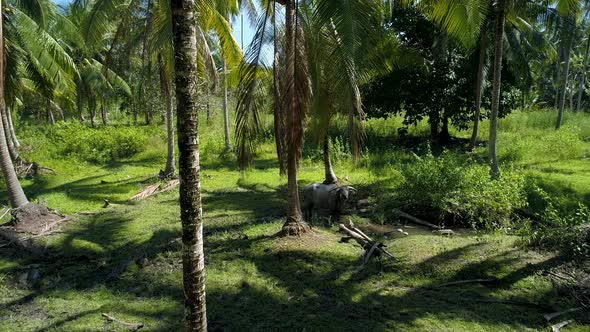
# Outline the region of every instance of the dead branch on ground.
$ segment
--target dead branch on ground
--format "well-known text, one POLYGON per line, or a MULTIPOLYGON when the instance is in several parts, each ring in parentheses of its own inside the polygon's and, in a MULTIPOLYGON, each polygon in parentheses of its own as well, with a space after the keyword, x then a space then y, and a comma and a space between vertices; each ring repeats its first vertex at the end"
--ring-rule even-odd
POLYGON ((381 264, 380 257, 381 259, 382 254, 391 259, 398 260, 394 256, 385 249, 386 245, 381 242, 375 241, 368 236, 350 222, 348 228, 343 224, 339 225, 340 230, 349 236, 347 237, 343 237, 339 242, 347 242, 351 240, 355 240, 365 251, 361 265, 357 270, 358 271, 362 270, 369 261, 372 256, 375 255, 381 264))
POLYGON ((143 323, 130 323, 119 320, 114 317, 109 315, 105 313, 102 313, 101 316, 107 320, 109 322, 114 322, 126 328, 127 330, 132 331, 137 331, 145 326, 144 325, 143 323))
POLYGON ((394 209, 391 211, 401 217, 405 218, 415 223, 435 229, 442 229, 442 227, 433 224, 420 219, 413 216, 398 209, 394 209))

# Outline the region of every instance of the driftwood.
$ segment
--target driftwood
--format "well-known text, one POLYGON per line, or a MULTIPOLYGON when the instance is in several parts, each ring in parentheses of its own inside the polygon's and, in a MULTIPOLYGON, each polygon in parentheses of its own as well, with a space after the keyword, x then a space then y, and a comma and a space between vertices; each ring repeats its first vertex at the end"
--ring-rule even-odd
POLYGON ((355 271, 361 271, 373 255, 377 257, 380 261, 381 256, 384 255, 391 259, 397 260, 394 256, 385 249, 384 250, 385 244, 375 241, 368 236, 350 222, 349 227, 347 227, 343 224, 339 225, 340 230, 349 236, 347 237, 343 237, 339 242, 347 242, 352 239, 360 245, 365 251, 362 261, 361 266, 355 271))
POLYGON ((562 328, 569 324, 573 322, 573 320, 569 320, 565 321, 555 324, 551 326, 551 331, 554 332, 560 332, 561 328, 562 328))
POLYGON ((557 317, 561 316, 568 313, 578 311, 583 309, 583 307, 575 307, 577 308, 572 308, 561 311, 560 311, 542 315, 548 323, 550 321, 557 317))
POLYGON ((494 283, 498 281, 498 279, 496 278, 490 278, 488 279, 476 279, 462 280, 449 282, 438 285, 437 287, 442 287, 455 285, 459 285, 471 283, 480 283, 484 284, 489 283, 494 283))
POLYGON ((114 317, 109 315, 105 313, 101 313, 102 317, 106 319, 109 322, 114 322, 126 328, 127 330, 132 331, 137 331, 145 326, 144 325, 143 323, 130 323, 119 320, 114 317))
POLYGON ((405 218, 415 223, 435 229, 442 229, 442 227, 433 224, 420 219, 413 216, 402 211, 397 209, 394 209, 391 211, 401 217, 405 218))

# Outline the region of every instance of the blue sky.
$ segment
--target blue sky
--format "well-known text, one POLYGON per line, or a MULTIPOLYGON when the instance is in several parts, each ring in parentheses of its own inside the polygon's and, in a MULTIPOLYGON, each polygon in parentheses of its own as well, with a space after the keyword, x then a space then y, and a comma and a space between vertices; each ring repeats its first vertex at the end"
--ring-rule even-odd
MULTIPOLYGON (((253 27, 248 23, 246 17, 244 17, 244 37, 243 44, 246 49, 250 43, 253 37, 255 32, 253 27)), ((234 32, 234 37, 238 43, 238 44, 242 45, 241 36, 241 29, 240 18, 239 16, 234 19, 232 23, 232 27, 234 32)), ((73 0, 52 0, 59 5, 65 5, 69 4, 73 0)))

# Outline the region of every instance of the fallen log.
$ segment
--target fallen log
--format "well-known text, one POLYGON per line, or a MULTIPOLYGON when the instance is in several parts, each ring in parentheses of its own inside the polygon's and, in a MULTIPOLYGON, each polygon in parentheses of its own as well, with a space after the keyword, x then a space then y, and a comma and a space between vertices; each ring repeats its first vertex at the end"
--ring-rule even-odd
POLYGON ((420 219, 413 216, 409 214, 397 209, 394 209, 391 211, 401 217, 405 218, 415 223, 435 229, 442 229, 442 227, 433 224, 420 219))
POLYGON ((483 283, 481 284, 490 283, 494 283, 498 281, 498 279, 496 278, 491 278, 487 279, 476 279, 462 280, 449 282, 441 284, 435 287, 444 287, 449 286, 466 284, 471 283, 483 283))
POLYGON ((127 330, 132 331, 137 331, 145 326, 144 325, 143 323, 130 323, 119 320, 114 317, 109 315, 105 313, 101 313, 102 317, 106 319, 109 322, 114 322, 126 328, 127 330))
POLYGON ((582 307, 575 307, 577 308, 572 308, 561 311, 560 311, 542 315, 548 323, 550 321, 557 317, 561 316, 565 314, 581 310, 584 308, 582 307))
POLYGON ((158 182, 154 184, 148 186, 143 190, 130 198, 129 200, 131 201, 144 199, 163 192, 168 191, 173 189, 179 185, 179 178, 173 178, 167 183, 158 182))
POLYGON ((551 326, 551 331, 554 332, 560 332, 561 328, 562 328, 569 324, 573 322, 573 320, 569 320, 565 321, 555 324, 551 326))
POLYGON ((363 269, 365 265, 369 262, 370 258, 374 255, 378 258, 380 263, 380 257, 384 255, 392 259, 397 260, 394 256, 385 249, 384 250, 385 244, 375 241, 368 236, 356 227, 350 221, 349 228, 343 224, 339 224, 339 229, 349 236, 341 239, 340 242, 347 242, 352 239, 360 245, 365 251, 362 261, 361 266, 355 271, 359 271, 363 269))

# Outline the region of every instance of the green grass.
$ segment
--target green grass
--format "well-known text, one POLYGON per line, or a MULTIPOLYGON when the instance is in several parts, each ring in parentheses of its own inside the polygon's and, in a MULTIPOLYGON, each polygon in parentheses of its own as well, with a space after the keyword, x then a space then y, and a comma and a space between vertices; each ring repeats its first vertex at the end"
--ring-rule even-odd
MULTIPOLYGON (((285 180, 279 177, 271 143, 262 143, 256 162, 248 172, 240 174, 231 157, 222 157, 223 145, 220 115, 217 111, 214 126, 201 125, 203 211, 205 220, 208 318, 211 331, 270 330, 466 331, 544 331, 543 310, 524 306, 475 302, 476 298, 511 299, 545 304, 557 310, 576 306, 572 299, 557 292, 542 271, 562 263, 556 254, 527 251, 519 246, 519 238, 500 231, 488 233, 464 231, 454 237, 442 237, 417 228, 404 228, 411 234, 407 237, 386 237, 376 234, 401 261, 385 261, 382 274, 375 262, 359 273, 352 273, 359 263, 360 249, 352 244, 341 244, 335 228, 314 227, 314 233, 298 239, 285 239, 274 236, 281 226, 286 204, 285 180), (436 286, 449 280, 496 277, 500 280, 492 287, 474 284, 440 288, 436 286)), ((0 248, 0 331, 91 331, 121 328, 106 324, 99 314, 106 312, 124 321, 145 323, 145 331, 174 331, 182 329, 182 286, 179 213, 176 190, 132 204, 126 200, 142 188, 140 181, 155 175, 165 162, 164 145, 160 134, 151 138, 146 150, 130 158, 101 164, 83 162, 46 153, 40 140, 33 135, 21 138, 28 143, 27 157, 55 170, 55 175, 46 174, 22 182, 31 197, 72 216, 73 220, 64 226, 63 232, 37 239, 34 244, 48 249, 48 256, 34 257, 10 248, 0 248), (37 269, 42 277, 34 283, 26 281, 27 273, 37 269), (103 199, 109 199, 115 205, 102 209, 103 199)), ((587 136, 572 125, 590 123, 587 115, 566 118, 563 130, 580 148, 572 148, 555 157, 530 151, 544 151, 540 145, 560 144, 560 138, 539 141, 538 137, 553 135, 550 113, 515 113, 500 124, 499 142, 501 157, 509 155, 507 146, 519 136, 534 146, 520 149, 515 158, 504 158, 504 167, 515 167, 535 178, 550 194, 566 203, 590 200, 590 186, 587 136)), ((345 158, 335 160, 336 172, 374 200, 394 189, 403 181, 399 165, 410 165, 424 147, 394 146, 381 152, 369 152, 356 168, 345 158)), ((320 161, 308 155, 301 165, 300 185, 320 180, 323 172, 320 161)), ((396 142, 386 129, 400 122, 390 118, 387 123, 372 120, 370 127, 386 141, 396 142)), ((590 327, 581 312, 573 316, 578 322, 567 327, 567 331, 589 331, 590 327)), ((372 220, 392 224, 398 221, 387 215, 379 215, 372 220)), ((470 158, 481 159, 485 149, 481 146, 470 158)), ((355 216, 357 223, 368 225, 370 220, 355 216)), ((456 136, 468 137, 468 132, 454 132, 456 136)))

